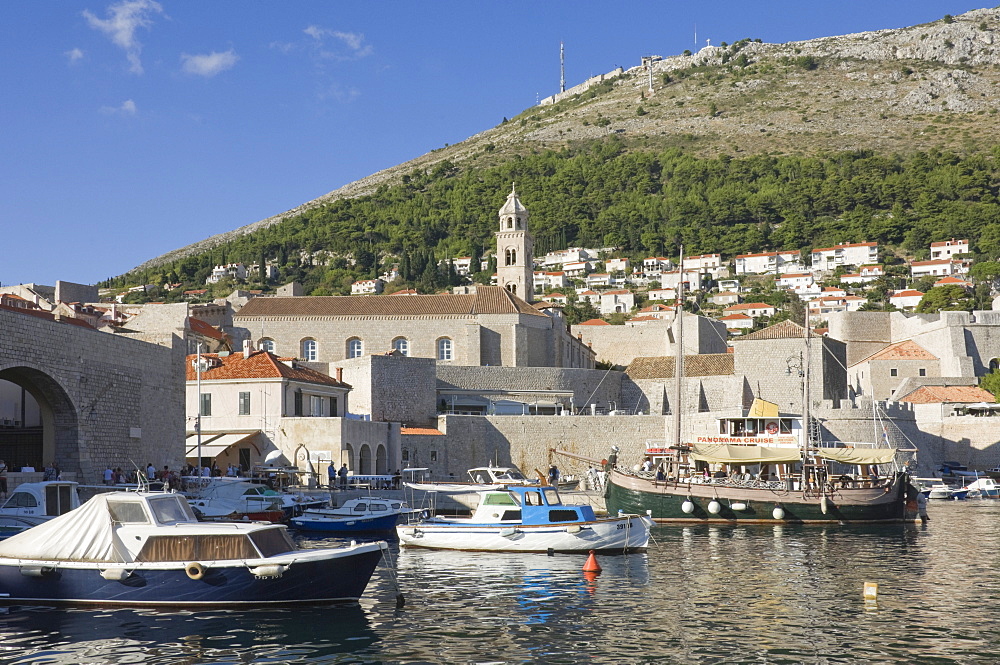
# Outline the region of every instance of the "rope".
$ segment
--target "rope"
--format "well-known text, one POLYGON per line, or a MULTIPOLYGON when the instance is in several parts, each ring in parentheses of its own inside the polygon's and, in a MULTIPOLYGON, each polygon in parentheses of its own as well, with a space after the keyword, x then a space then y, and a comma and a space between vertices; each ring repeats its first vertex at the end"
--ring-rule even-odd
POLYGON ((397 609, 402 609, 405 605, 405 597, 402 592, 395 569, 395 567, 388 554, 388 546, 381 548, 382 559, 385 563, 388 570, 390 578, 397 593, 395 598, 397 609))

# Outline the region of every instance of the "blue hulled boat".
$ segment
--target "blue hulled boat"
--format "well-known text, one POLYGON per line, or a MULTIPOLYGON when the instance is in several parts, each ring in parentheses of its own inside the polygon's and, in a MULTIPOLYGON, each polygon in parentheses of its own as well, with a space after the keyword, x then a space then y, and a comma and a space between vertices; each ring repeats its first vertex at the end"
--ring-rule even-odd
POLYGON ((304 511, 302 515, 291 520, 292 526, 305 531, 350 533, 354 532, 393 531, 401 515, 407 514, 411 511, 406 503, 398 500, 375 497, 363 497, 348 500, 341 507, 326 509, 313 509, 304 511))
POLYGON ((9 604, 46 604, 191 607, 280 606, 356 601, 362 594, 388 545, 382 541, 329 549, 297 550, 284 526, 260 523, 200 523, 181 494, 117 492, 97 495, 79 508, 0 542, 0 601, 9 604))

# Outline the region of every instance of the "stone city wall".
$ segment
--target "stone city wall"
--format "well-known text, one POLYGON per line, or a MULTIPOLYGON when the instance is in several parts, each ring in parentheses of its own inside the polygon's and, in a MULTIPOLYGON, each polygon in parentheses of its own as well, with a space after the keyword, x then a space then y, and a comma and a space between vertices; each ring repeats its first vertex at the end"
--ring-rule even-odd
POLYGON ((153 462, 159 469, 162 465, 180 466, 184 458, 184 350, 181 338, 173 337, 171 346, 159 346, 82 327, 0 310, 0 377, 26 387, 43 405, 44 442, 43 454, 85 482, 101 482, 102 472, 108 466, 124 468, 153 462))

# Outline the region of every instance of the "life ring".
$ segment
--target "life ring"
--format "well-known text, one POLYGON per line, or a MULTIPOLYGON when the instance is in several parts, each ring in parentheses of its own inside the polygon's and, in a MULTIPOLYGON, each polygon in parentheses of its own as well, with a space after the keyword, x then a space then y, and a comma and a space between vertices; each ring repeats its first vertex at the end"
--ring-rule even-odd
POLYGON ((766 430, 768 434, 773 435, 777 434, 778 430, 778 424, 774 422, 769 422, 766 426, 766 430))
POLYGON ((192 562, 185 565, 185 572, 190 579, 195 580, 199 580, 203 578, 206 572, 205 566, 197 562, 192 562))

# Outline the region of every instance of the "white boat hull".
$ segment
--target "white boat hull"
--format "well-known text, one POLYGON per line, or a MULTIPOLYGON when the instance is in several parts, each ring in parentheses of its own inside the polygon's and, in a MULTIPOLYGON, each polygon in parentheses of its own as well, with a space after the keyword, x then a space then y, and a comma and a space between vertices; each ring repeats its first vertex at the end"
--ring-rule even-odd
POLYGON ((395 527, 402 546, 473 551, 523 552, 586 552, 590 550, 612 552, 630 552, 646 550, 649 538, 649 531, 652 521, 638 514, 616 518, 601 519, 597 521, 539 525, 466 523, 459 520, 432 519, 395 527))

